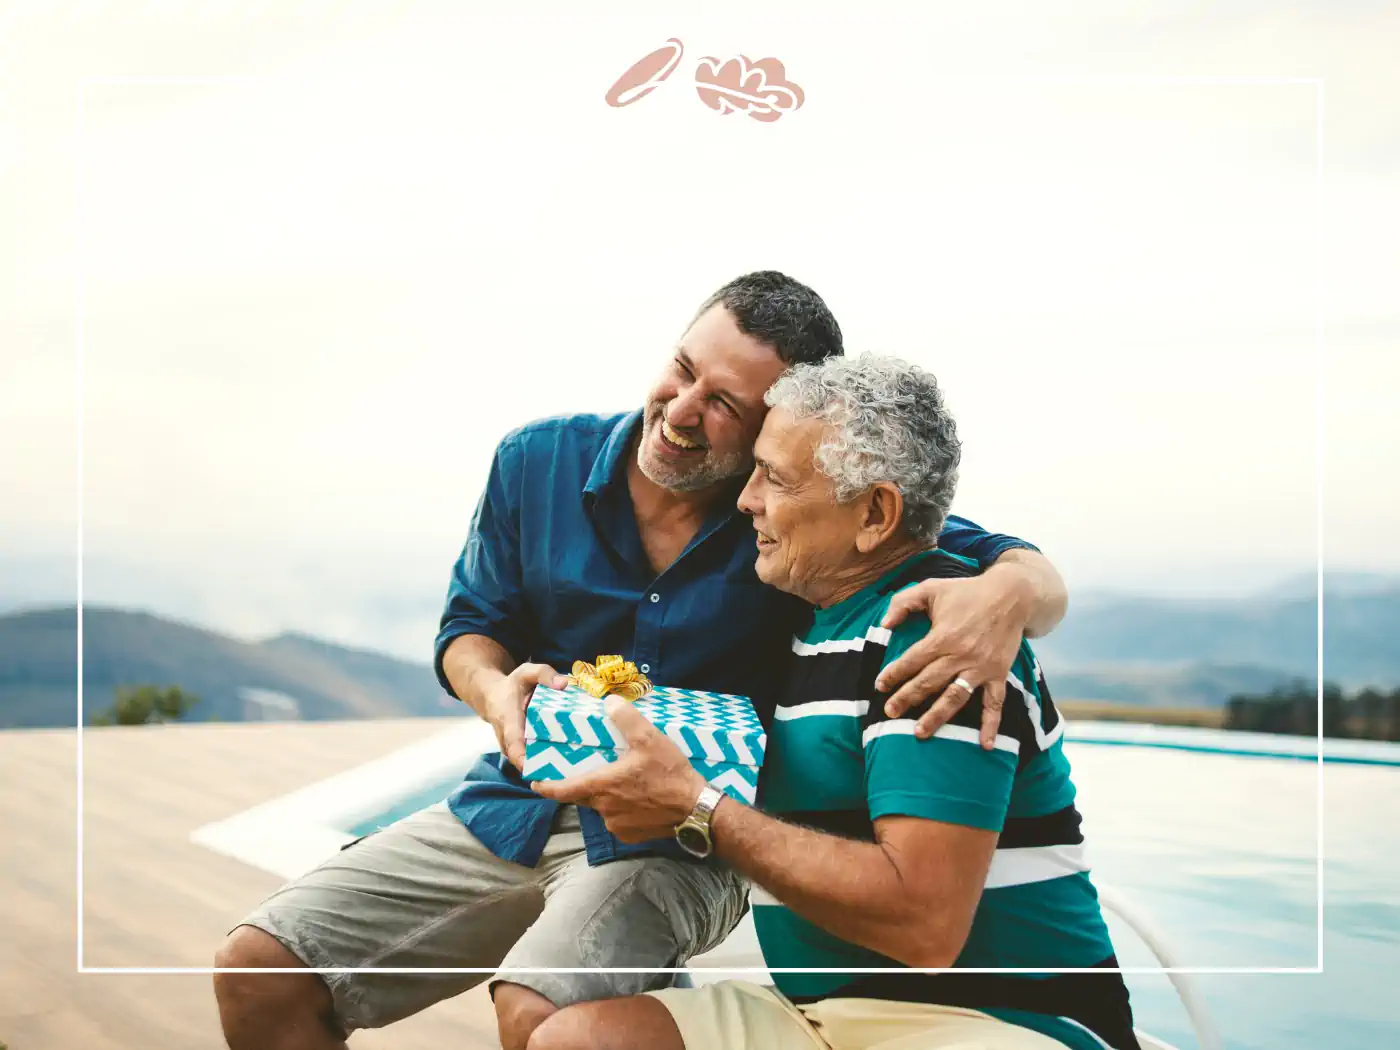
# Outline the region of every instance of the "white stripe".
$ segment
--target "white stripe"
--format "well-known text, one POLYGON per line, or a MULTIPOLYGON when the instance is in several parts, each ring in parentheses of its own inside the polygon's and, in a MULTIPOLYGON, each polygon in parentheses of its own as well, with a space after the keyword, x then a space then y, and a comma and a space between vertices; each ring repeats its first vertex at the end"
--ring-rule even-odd
POLYGON ((1083 844, 996 849, 984 886, 991 889, 1042 882, 1089 870, 1083 844))
POLYGON ((751 766, 756 766, 760 764, 741 735, 733 734, 730 739, 731 745, 734 749, 739 763, 751 766))
POLYGON ((704 757, 709 761, 715 763, 723 763, 728 761, 728 757, 716 741, 714 729, 706 727, 692 727, 692 731, 699 742, 704 752, 704 757))
POLYGON ((711 785, 722 790, 731 787, 748 805, 753 805, 756 797, 756 784, 748 780, 736 769, 732 768, 710 779, 711 785))
POLYGON ((559 720, 559 712, 547 706, 542 706, 539 710, 539 716, 545 726, 545 739, 554 740, 564 740, 569 738, 559 720))
MULTIPOLYGON (((893 719, 872 725, 865 730, 862 737, 863 746, 868 746, 873 740, 886 735, 913 735, 916 721, 911 719, 893 719)), ((980 731, 968 727, 953 725, 944 725, 934 733, 935 737, 959 741, 980 746, 980 731)), ((1012 737, 998 734, 995 740, 995 748, 1014 754, 1019 754, 1020 742, 1012 737)))
MULTIPOLYGON (((590 721, 590 716, 587 712, 575 711, 568 713, 569 724, 574 728, 570 744, 574 746, 582 745, 592 747, 602 746, 602 742, 590 721)), ((607 726, 616 733, 615 727, 608 721, 607 726)), ((621 734, 617 733, 616 739, 621 739, 621 734)))
MULTIPOLYGON (((1063 736, 1065 729, 1065 717, 1064 712, 1056 708, 1057 721, 1055 726, 1046 736, 1047 746, 1052 745, 1063 736)), ((1044 683, 1044 675, 1037 656, 1032 654, 1033 677, 1037 687, 1040 688, 1044 683)))
POLYGON ((780 706, 776 708, 774 718, 779 721, 786 721, 821 715, 833 715, 864 716, 869 710, 869 701, 823 700, 788 706, 780 706))
POLYGON ((576 762, 570 762, 556 747, 549 747, 532 755, 527 754, 525 766, 521 772, 523 776, 529 777, 543 769, 553 768, 566 776, 571 776, 586 772, 609 764, 610 760, 600 751, 592 752, 576 762))
POLYGON ((684 737, 681 724, 677 722, 668 722, 666 726, 664 733, 683 753, 688 754, 689 744, 684 737))
POLYGON ((882 627, 871 626, 863 637, 850 639, 830 640, 817 643, 805 643, 794 635, 792 643, 792 651, 798 655, 807 656, 827 653, 863 651, 867 640, 882 645, 888 645, 891 635, 890 630, 882 627))
POLYGON ((1027 710, 1038 748, 1042 751, 1048 750, 1058 735, 1046 735, 1042 725, 1042 711, 1036 697, 1021 682, 1014 673, 1009 672, 1007 676, 1007 682, 1020 692, 1027 710))
MULTIPOLYGON (((990 889, 1041 882, 1089 870, 1084 853, 1084 846, 1080 844, 1013 849, 998 849, 995 854, 983 888, 990 889)), ((751 884, 750 899, 753 905, 782 905, 779 901, 757 884, 751 884)))

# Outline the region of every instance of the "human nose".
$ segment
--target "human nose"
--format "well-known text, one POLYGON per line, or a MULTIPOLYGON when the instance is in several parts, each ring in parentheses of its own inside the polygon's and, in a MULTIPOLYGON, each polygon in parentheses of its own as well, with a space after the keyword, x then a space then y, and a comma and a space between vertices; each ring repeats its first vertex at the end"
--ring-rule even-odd
POLYGON ((668 405, 666 414, 667 420, 674 428, 693 428, 699 426, 702 418, 701 411, 703 400, 697 393, 695 384, 692 383, 682 387, 668 405))
POLYGON ((762 509, 762 502, 758 490, 760 482, 760 470, 755 467, 740 493, 737 502, 737 506, 740 511, 751 516, 756 516, 762 509))

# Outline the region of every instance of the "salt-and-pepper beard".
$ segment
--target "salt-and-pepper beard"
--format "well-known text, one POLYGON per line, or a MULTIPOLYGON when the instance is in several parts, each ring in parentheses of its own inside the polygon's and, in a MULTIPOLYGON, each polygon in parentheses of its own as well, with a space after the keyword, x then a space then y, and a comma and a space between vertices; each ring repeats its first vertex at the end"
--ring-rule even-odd
POLYGON ((694 492, 745 475, 752 469, 751 454, 739 451, 718 458, 712 449, 707 449, 704 458, 685 463, 674 464, 647 458, 647 450, 654 430, 659 426, 664 414, 664 402, 652 402, 646 406, 641 437, 638 448, 638 465, 645 477, 661 487, 678 492, 694 492))

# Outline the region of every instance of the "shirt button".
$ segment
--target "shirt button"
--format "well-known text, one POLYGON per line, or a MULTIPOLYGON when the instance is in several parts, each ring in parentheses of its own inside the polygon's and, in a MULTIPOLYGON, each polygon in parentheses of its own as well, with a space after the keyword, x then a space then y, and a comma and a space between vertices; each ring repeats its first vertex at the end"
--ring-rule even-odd
POLYGON ((654 592, 650 594, 649 599, 652 603, 656 603, 660 601, 660 597, 658 593, 654 592))
POLYGON ((640 667, 640 671, 644 674, 649 673, 650 669, 649 664, 643 663, 640 667))

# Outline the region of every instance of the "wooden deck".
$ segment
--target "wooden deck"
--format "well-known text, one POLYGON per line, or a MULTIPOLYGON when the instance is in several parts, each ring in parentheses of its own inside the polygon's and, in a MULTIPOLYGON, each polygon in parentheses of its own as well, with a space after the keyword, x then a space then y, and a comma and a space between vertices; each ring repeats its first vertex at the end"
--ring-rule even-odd
MULTIPOLYGON (((188 837, 194 829, 442 730, 442 720, 423 719, 379 722, 163 726, 85 730, 84 963, 91 967, 208 967, 224 933, 279 883, 276 877, 192 844, 188 837)), ((0 1045, 16 1050, 217 1050, 223 1047, 209 975, 78 975, 76 968, 76 734, 72 731, 0 731, 0 1045)), ((488 999, 481 987, 397 1025, 352 1037, 352 1047, 473 1050, 498 1046, 488 999)))

